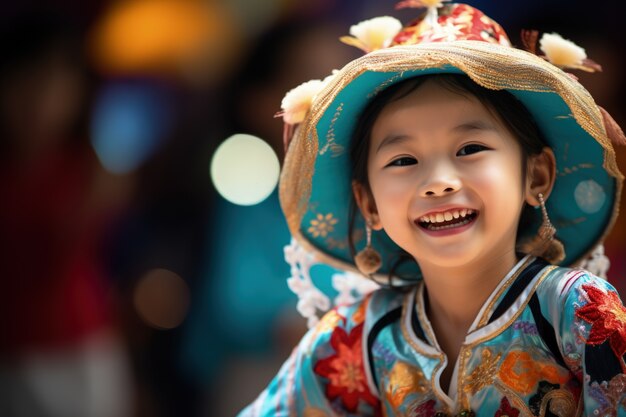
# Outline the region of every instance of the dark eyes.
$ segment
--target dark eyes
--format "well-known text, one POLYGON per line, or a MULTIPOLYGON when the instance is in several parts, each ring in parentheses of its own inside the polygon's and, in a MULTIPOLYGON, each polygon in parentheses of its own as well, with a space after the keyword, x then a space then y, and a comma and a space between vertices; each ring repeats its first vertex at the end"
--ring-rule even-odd
POLYGON ((468 144, 463 147, 457 152, 457 156, 464 156, 469 155, 490 149, 485 146, 478 144, 468 144))
POLYGON ((413 165, 417 164, 417 160, 415 158, 407 157, 401 157, 391 162, 388 166, 406 166, 413 165))
MULTIPOLYGON (((479 144, 469 144, 464 146, 457 152, 456 156, 466 156, 474 154, 483 151, 491 149, 479 144)), ((417 158, 409 157, 401 157, 394 160, 386 166, 394 166, 398 167, 414 165, 418 164, 417 158)))

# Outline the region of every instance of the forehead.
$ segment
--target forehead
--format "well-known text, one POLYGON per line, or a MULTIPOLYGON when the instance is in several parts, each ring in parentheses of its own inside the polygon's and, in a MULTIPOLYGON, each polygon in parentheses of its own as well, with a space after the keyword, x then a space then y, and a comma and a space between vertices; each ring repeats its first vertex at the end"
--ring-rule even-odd
POLYGON ((402 89, 383 107, 374 124, 373 129, 374 137, 378 129, 401 128, 405 125, 411 126, 415 125, 422 128, 446 128, 462 120, 481 119, 496 124, 501 124, 499 117, 476 97, 458 86, 451 86, 432 79, 426 81, 413 90, 409 88, 402 89))

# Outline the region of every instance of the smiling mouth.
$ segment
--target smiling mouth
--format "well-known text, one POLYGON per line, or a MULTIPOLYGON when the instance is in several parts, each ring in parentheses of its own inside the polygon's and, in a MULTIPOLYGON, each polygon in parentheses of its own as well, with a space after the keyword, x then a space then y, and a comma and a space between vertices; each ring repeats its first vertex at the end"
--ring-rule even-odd
POLYGON ((421 218, 415 221, 417 225, 427 230, 432 231, 437 231, 451 229, 461 227, 466 225, 474 221, 478 216, 478 212, 473 210, 467 210, 467 213, 458 217, 453 217, 452 219, 448 220, 437 218, 437 216, 428 216, 432 218, 428 219, 421 218))

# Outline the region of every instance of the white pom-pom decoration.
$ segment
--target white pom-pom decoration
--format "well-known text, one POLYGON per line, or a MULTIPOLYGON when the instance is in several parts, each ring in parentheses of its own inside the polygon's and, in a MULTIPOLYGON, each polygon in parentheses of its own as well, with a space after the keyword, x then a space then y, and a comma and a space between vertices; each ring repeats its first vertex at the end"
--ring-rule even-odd
POLYGON ((288 92, 287 93, 281 103, 282 114, 284 122, 291 125, 294 125, 302 122, 306 116, 316 95, 320 92, 325 85, 325 82, 321 80, 311 80, 301 84, 288 92))
POLYGON ((550 34, 546 33, 541 38, 539 42, 541 51, 545 53, 547 60, 556 66, 563 68, 576 68, 582 66, 584 61, 587 57, 585 50, 574 43, 561 37, 559 34, 554 33, 550 34))
POLYGON ((367 53, 372 51, 384 48, 389 47, 394 38, 402 30, 402 24, 398 19, 388 16, 383 16, 363 21, 351 27, 349 32, 351 36, 345 36, 339 39, 345 43, 359 48, 367 53))

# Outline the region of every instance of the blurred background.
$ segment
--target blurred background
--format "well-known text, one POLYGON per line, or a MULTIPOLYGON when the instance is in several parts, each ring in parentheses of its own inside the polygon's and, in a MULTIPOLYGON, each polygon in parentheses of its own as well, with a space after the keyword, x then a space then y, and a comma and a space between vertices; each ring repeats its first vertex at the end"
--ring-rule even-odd
MULTIPOLYGON (((275 185, 283 156, 281 120, 273 117, 285 92, 304 81, 324 77, 361 53, 337 41, 355 22, 388 13, 406 23, 416 15, 414 10, 394 11, 395 0, 166 0, 90 1, 18 1, 1 6, 0 23, 0 277, 0 416, 71 416, 92 417, 233 416, 264 388, 306 329, 306 321, 296 313, 296 296, 288 290, 289 265, 283 259, 283 247, 291 240, 279 206, 275 185)), ((623 30, 624 6, 607 4, 593 13, 586 1, 520 2, 471 1, 504 26, 517 47, 521 28, 559 33, 586 48, 588 56, 605 67, 600 74, 577 74, 582 82, 622 126, 626 126, 626 40, 623 30)), ((608 279, 626 295, 626 219, 623 215, 606 241, 606 250, 612 262, 608 279)), ((617 150, 622 172, 626 172, 625 148, 617 150)))

